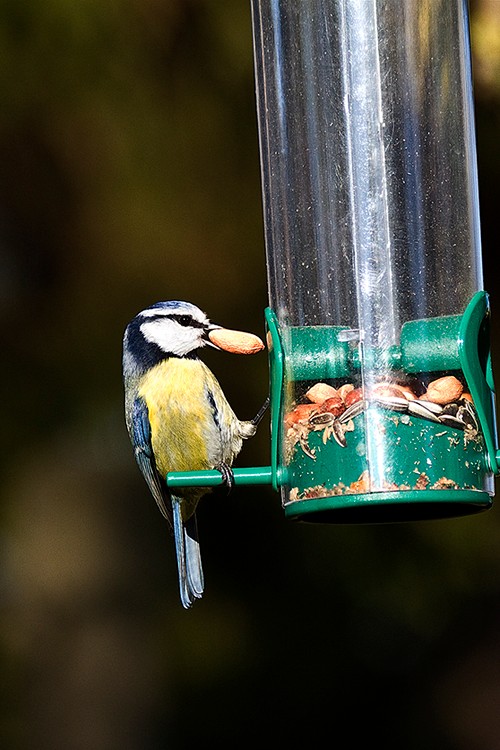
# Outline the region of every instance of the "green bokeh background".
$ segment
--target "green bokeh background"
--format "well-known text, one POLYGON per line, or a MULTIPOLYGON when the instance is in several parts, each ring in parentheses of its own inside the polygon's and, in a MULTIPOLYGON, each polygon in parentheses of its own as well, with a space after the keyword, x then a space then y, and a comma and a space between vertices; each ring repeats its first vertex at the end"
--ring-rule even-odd
MULTIPOLYGON (((123 421, 120 342, 126 322, 143 307, 160 299, 187 299, 200 305, 217 322, 263 335, 267 300, 249 6, 248 0, 43 0, 1 0, 0 11, 0 307, 2 422, 0 533, 0 747, 10 750, 147 750, 299 743, 316 748, 325 736, 331 745, 425 750, 494 750, 500 747, 500 524, 498 508, 471 518, 384 526, 316 526, 285 521, 277 494, 266 488, 239 488, 229 496, 219 493, 201 503, 199 516, 206 581, 206 596, 188 613, 179 604, 173 544, 134 462, 123 421)), ((500 369, 500 281, 496 270, 500 128, 500 2, 475 0, 471 5, 485 285, 491 296, 493 367, 500 369)), ((267 392, 267 358, 205 353, 240 418, 253 416, 267 392)), ((237 460, 241 466, 268 464, 268 423, 237 460)))

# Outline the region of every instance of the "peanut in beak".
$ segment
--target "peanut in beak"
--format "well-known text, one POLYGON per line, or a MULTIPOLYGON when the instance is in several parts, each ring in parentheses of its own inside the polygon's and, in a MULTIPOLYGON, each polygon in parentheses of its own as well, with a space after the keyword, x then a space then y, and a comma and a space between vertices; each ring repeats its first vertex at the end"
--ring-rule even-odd
POLYGON ((254 334, 222 328, 218 328, 209 332, 208 336, 212 344, 225 351, 237 354, 254 354, 264 349, 264 344, 260 338, 254 334))

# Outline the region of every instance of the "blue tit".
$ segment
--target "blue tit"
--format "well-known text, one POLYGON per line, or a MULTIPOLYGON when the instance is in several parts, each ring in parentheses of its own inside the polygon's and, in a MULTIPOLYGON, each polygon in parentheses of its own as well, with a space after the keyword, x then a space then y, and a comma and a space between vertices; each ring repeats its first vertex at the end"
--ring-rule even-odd
POLYGON ((227 347, 212 342, 209 337, 225 330, 211 322, 197 306, 183 301, 167 301, 157 303, 137 314, 126 327, 123 343, 123 369, 126 424, 138 465, 161 512, 168 522, 174 536, 181 602, 188 609, 204 592, 204 581, 197 527, 196 510, 199 501, 209 490, 205 488, 184 488, 173 495, 166 485, 166 475, 170 472, 220 469, 227 484, 231 484, 231 467, 233 460, 241 450, 243 440, 254 435, 266 404, 254 420, 240 421, 232 410, 215 376, 197 356, 197 351, 208 344, 218 349, 227 347))

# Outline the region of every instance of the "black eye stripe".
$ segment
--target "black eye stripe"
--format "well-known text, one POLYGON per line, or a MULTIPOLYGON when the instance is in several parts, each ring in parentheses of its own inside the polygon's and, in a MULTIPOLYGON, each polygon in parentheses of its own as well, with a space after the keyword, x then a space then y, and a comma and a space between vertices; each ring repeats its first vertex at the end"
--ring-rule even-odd
POLYGON ((201 322, 194 319, 191 315, 187 314, 181 315, 183 314, 172 314, 166 317, 176 320, 181 326, 187 327, 204 328, 204 323, 201 322))
POLYGON ((205 324, 195 319, 190 314, 179 314, 172 313, 168 314, 160 314, 148 316, 143 316, 142 323, 153 322, 159 320, 171 319, 177 322, 184 327, 190 327, 204 329, 205 324))

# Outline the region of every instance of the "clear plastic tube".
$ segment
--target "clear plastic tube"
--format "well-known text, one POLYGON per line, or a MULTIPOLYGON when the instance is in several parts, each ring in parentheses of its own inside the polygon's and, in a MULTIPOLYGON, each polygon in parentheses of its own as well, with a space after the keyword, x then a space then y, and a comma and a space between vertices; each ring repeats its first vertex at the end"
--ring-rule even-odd
POLYGON ((283 325, 346 325, 363 330, 364 336, 380 344, 395 344, 405 320, 462 312, 474 292, 482 287, 475 147, 466 0, 253 0, 253 21, 270 304, 283 325))

